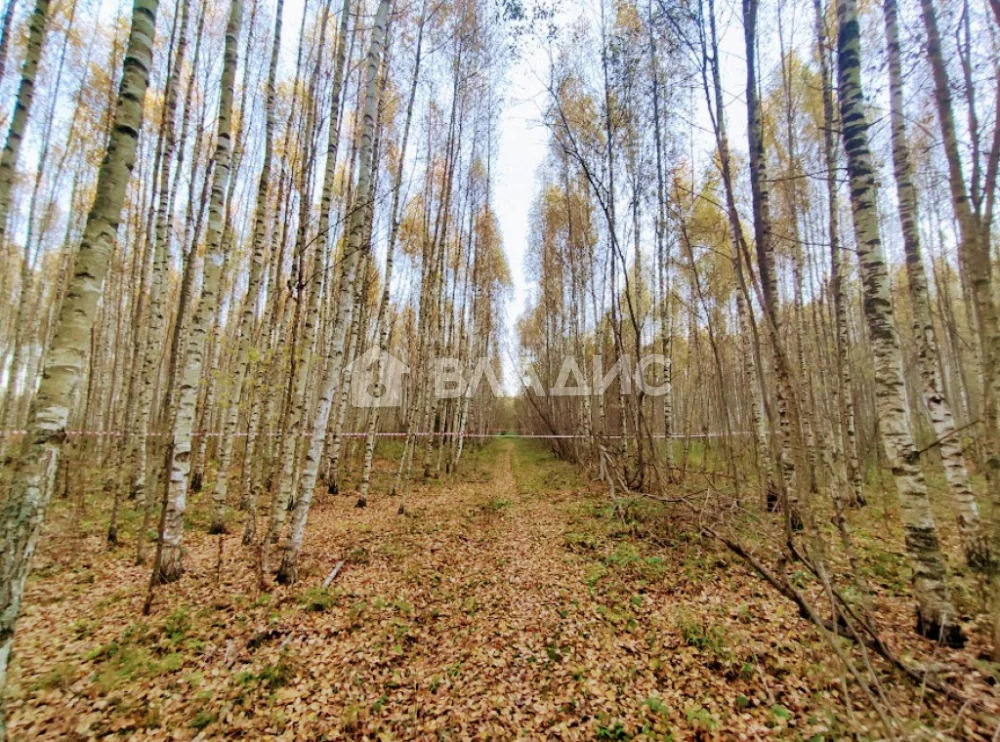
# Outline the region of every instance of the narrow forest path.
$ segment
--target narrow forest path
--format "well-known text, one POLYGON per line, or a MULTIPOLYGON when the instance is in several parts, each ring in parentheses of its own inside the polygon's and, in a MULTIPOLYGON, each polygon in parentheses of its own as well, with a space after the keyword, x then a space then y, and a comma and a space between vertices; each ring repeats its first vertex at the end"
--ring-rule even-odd
MULTIPOLYGON (((755 578, 691 534, 691 529, 633 502, 624 519, 613 517, 605 495, 594 491, 573 468, 526 441, 498 440, 471 451, 458 475, 414 489, 400 517, 397 498, 373 497, 368 508, 356 511, 353 497, 319 497, 307 538, 300 583, 262 594, 236 534, 220 540, 192 528, 187 576, 159 593, 154 616, 139 616, 146 570, 131 565, 126 548, 110 554, 69 506, 48 524, 52 532, 31 582, 8 706, 12 739, 90 739, 110 735, 139 739, 245 738, 320 739, 661 739, 744 738, 838 739, 842 731, 839 676, 817 634, 755 578), (318 586, 341 557, 347 562, 328 591, 318 586)), ((912 699, 904 688, 897 699, 902 710, 912 699)))

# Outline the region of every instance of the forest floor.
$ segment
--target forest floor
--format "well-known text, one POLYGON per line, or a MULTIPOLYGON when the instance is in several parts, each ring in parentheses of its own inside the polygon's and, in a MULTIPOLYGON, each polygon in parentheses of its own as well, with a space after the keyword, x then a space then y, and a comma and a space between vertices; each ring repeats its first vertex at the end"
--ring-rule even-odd
MULTIPOLYGON (((852 683, 853 715, 845 711, 841 670, 829 646, 794 607, 689 525, 633 502, 623 520, 573 468, 526 441, 497 440, 470 452, 460 475, 414 487, 401 517, 398 498, 373 495, 367 509, 356 510, 355 497, 316 495, 298 584, 259 592, 250 554, 239 545, 239 535, 209 536, 204 529, 204 494, 195 501, 186 542, 187 575, 178 583, 159 589, 152 616, 140 615, 149 568, 134 566, 130 545, 108 552, 102 541, 106 515, 92 503, 56 502, 29 583, 6 704, 12 740, 113 738, 146 739, 276 738, 289 739, 800 739, 804 740, 879 739, 883 733, 852 683), (342 558, 346 563, 328 590, 320 584, 342 558)), ((978 715, 949 704, 879 667, 895 714, 910 721, 911 739, 990 739, 994 733, 978 715)), ((878 599, 887 610, 911 611, 898 556, 866 560, 880 588, 878 599)), ((908 654, 964 664, 980 680, 993 670, 975 658, 982 646, 951 653, 906 633, 889 639, 908 654)))

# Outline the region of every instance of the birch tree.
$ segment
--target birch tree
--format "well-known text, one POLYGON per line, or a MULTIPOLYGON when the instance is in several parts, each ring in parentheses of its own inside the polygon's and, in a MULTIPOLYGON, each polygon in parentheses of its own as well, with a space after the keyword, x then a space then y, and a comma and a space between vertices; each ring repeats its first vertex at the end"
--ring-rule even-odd
POLYGON ((358 264, 370 252, 370 245, 363 245, 367 202, 370 198, 377 103, 377 75, 384 47, 391 0, 379 0, 366 58, 363 116, 354 199, 349 215, 345 258, 348 262, 333 336, 323 372, 322 391, 314 416, 312 428, 314 432, 308 451, 288 534, 282 545, 282 560, 277 576, 279 582, 290 584, 298 580, 298 561, 304 536, 306 523, 316 484, 326 430, 334 395, 339 395, 346 337, 354 306, 356 272, 358 264))
POLYGON ((939 371, 937 338, 931 315, 931 307, 920 242, 918 201, 912 173, 903 100, 903 79, 896 0, 884 0, 883 7, 889 68, 893 163, 897 189, 898 213, 901 226, 914 328, 917 343, 924 399, 934 431, 968 564, 975 570, 988 569, 990 561, 989 546, 981 529, 977 501, 971 487, 962 445, 957 436, 951 406, 945 396, 939 371))
POLYGON ((182 572, 181 549, 190 469, 192 437, 198 388, 202 376, 207 336, 217 309, 221 268, 224 257, 221 248, 225 205, 224 201, 230 175, 234 84, 238 60, 238 47, 242 15, 242 0, 231 0, 226 32, 220 95, 216 129, 216 141, 206 236, 205 271, 180 374, 177 404, 167 459, 169 479, 165 518, 154 568, 154 579, 161 582, 175 579, 182 572))
MULTIPOLYGON (((26 53, 22 68, 21 77, 14 109, 3 150, 0 156, 0 244, 6 238, 11 192, 19 156, 34 98, 36 77, 43 49, 50 4, 49 0, 36 0, 28 25, 28 36, 26 53)), ((4 23, 7 24, 12 10, 8 8, 4 23)))
POLYGON ((276 0, 274 28, 266 86, 263 164, 257 183, 252 238, 252 256, 247 291, 240 315, 235 363, 236 372, 226 410, 218 464, 218 473, 213 494, 212 532, 218 533, 226 530, 226 506, 232 457, 241 400, 248 373, 251 337, 255 321, 264 265, 264 259, 267 237, 267 216, 272 167, 275 120, 276 75, 280 46, 284 1, 276 0))
POLYGON ((43 376, 29 414, 29 431, 23 441, 0 524, 0 675, 0 691, 5 681, 24 587, 39 532, 50 499, 69 416, 75 406, 89 348, 90 335, 119 222, 127 185, 134 165, 143 118, 143 105, 149 80, 158 4, 157 0, 135 0, 111 135, 97 178, 94 201, 86 221, 67 294, 59 310, 54 335, 46 351, 43 376))
POLYGON ((861 270, 865 317, 874 355, 877 405, 882 436, 890 456, 896 489, 899 496, 907 553, 912 566, 914 593, 918 603, 917 630, 923 635, 955 647, 964 643, 964 635, 957 622, 947 583, 947 569, 927 494, 927 488, 914 443, 905 403, 902 357, 894 317, 886 265, 878 221, 875 180, 871 154, 860 67, 860 33, 855 0, 837 0, 838 33, 838 76, 843 143, 847 160, 855 238, 861 270))

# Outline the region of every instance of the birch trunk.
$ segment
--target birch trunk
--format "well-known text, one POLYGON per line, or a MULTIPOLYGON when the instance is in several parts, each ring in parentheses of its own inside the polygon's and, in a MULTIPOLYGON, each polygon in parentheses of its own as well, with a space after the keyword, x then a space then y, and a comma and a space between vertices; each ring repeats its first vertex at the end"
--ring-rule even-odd
MULTIPOLYGON (((34 96, 35 80, 43 48, 49 9, 49 0, 36 0, 33 11, 29 19, 27 47, 14 109, 5 144, 0 160, 0 245, 5 240, 12 187, 16 172, 18 159, 34 96)), ((13 10, 9 8, 7 13, 8 19, 13 10)), ((22 286, 22 302, 24 299, 22 286)))
POLYGON ((203 283, 195 312, 180 374, 176 415, 171 433, 166 513, 154 580, 166 582, 179 577, 184 569, 180 558, 191 458, 192 437, 199 384, 201 380, 208 335, 217 309, 221 268, 223 257, 221 247, 225 207, 224 201, 230 175, 233 92, 237 64, 242 8, 242 0, 232 0, 226 33, 219 108, 217 120, 217 138, 209 203, 203 283))
POLYGON ((860 70, 860 33, 855 0, 837 0, 838 28, 838 73, 843 142, 847 159, 853 221, 861 271, 865 318, 874 354, 877 408, 881 433, 890 459, 900 503, 906 547, 913 571, 914 594, 918 604, 917 631, 928 638, 939 639, 951 646, 959 646, 965 642, 948 590, 946 565, 941 549, 906 411, 902 356, 894 320, 887 269, 879 232, 874 171, 868 141, 868 125, 860 70))
MULTIPOLYGON (((235 240, 233 224, 235 187, 241 173, 243 161, 243 140, 246 127, 245 118, 241 116, 232 141, 231 173, 228 191, 224 200, 226 204, 222 234, 221 250, 224 256, 220 279, 220 290, 223 300, 218 302, 216 314, 210 336, 213 340, 210 347, 210 353, 218 355, 220 361, 224 358, 222 354, 226 345, 223 330, 223 317, 221 309, 227 296, 229 306, 233 305, 232 297, 235 285, 234 270, 235 259, 239 253, 235 247, 235 240)), ((201 429, 207 433, 211 428, 217 384, 222 371, 213 367, 213 355, 209 355, 206 367, 201 415, 203 423, 201 429)), ((201 492, 208 448, 208 435, 203 435, 200 439, 191 480, 191 489, 201 492)), ((250 65, 245 64, 240 87, 241 93, 238 110, 245 111, 249 85, 250 65)), ((247 26, 251 28, 255 27, 258 4, 252 3, 247 26)), ((244 58, 249 58, 253 34, 247 33, 244 58)), ((224 419, 216 414, 217 420, 224 419)))
POLYGON ((6 64, 8 56, 10 40, 10 32, 16 4, 17 0, 7 0, 3 13, 3 19, 0 23, 0 80, 2 80, 6 70, 6 64))
MULTIPOLYGON (((663 377, 664 392, 663 400, 664 441, 666 476, 668 482, 673 483, 675 465, 672 442, 673 424, 673 388, 671 350, 673 327, 670 291, 670 253, 667 236, 666 190, 661 129, 660 80, 660 65, 653 36, 652 18, 650 18, 650 61, 652 80, 653 126, 657 190, 657 206, 655 227, 657 278, 657 285, 659 294, 660 350, 664 362, 663 377)), ((583 413, 589 418, 589 397, 585 397, 587 405, 583 413)))
POLYGON ((143 364, 138 413, 139 417, 138 430, 140 437, 139 462, 134 490, 143 508, 143 519, 136 545, 136 564, 144 562, 145 535, 152 515, 154 500, 152 492, 146 485, 147 465, 151 444, 149 436, 153 412, 157 407, 153 396, 165 352, 164 333, 167 322, 164 310, 166 295, 169 291, 170 192, 170 167, 176 143, 174 127, 179 79, 186 47, 189 0, 182 0, 179 22, 179 40, 168 72, 161 129, 163 144, 158 188, 159 202, 156 211, 154 233, 153 271, 150 286, 150 310, 143 364))
MULTIPOLYGON (((747 59, 747 81, 746 88, 750 174, 753 209, 754 237, 757 256, 763 313, 771 344, 775 373, 777 377, 776 398, 781 438, 780 466, 785 486, 785 521, 789 532, 801 529, 803 524, 799 503, 799 491, 803 481, 799 455, 803 451, 800 408, 793 386, 790 361, 779 333, 778 290, 774 258, 764 140, 756 76, 755 47, 758 0, 743 0, 744 36, 747 59)), ((718 108, 723 107, 716 77, 718 108)), ((715 36, 713 15, 713 41, 715 36)), ((739 229, 738 221, 733 229, 739 229)))
MULTIPOLYGON (((311 277, 307 285, 304 267, 306 256, 310 206, 312 202, 312 193, 309 187, 313 156, 312 147, 314 139, 315 115, 315 88, 318 80, 320 56, 317 54, 310 79, 306 100, 305 140, 296 185, 300 199, 297 230, 293 259, 298 268, 292 325, 292 363, 289 372, 286 413, 279 429, 281 437, 277 488, 274 493, 270 515, 269 536, 271 541, 277 541, 296 483, 302 426, 308 407, 306 384, 311 366, 312 354, 320 312, 320 303, 326 259, 325 240, 318 241, 311 254, 313 258, 308 272, 311 277), (308 298, 302 295, 308 290, 308 298)), ((328 7, 321 24, 318 48, 323 50, 328 7)), ((331 128, 335 128, 336 116, 331 119, 331 128)))
MULTIPOLYGON (((386 376, 382 361, 388 353, 391 325, 389 314, 389 301, 394 261, 394 253, 400 225, 400 213, 402 184, 421 62, 426 2, 421 12, 416 43, 414 68, 411 80, 395 180, 393 187, 390 234, 387 247, 386 266, 376 325, 379 353, 376 359, 374 371, 378 391, 384 393, 386 387, 386 376)), ((370 413, 359 490, 358 507, 366 506, 370 488, 370 481, 380 409, 376 407, 370 413)))
MULTIPOLYGON (((344 447, 342 431, 348 410, 348 396, 352 382, 354 361, 362 355, 360 346, 362 317, 367 306, 365 298, 369 275, 373 268, 371 253, 376 181, 375 172, 378 166, 381 135, 381 107, 377 113, 371 157, 372 175, 369 180, 369 192, 364 201, 362 248, 358 265, 360 271, 355 279, 356 289, 350 319, 350 327, 346 349, 346 363, 342 364, 340 390, 334 401, 332 437, 330 445, 329 465, 333 474, 333 481, 337 481, 342 448, 344 447)), ((383 85, 376 93, 376 101, 384 98, 384 87, 387 77, 382 77, 383 85)))
POLYGON ((346 332, 354 302, 356 270, 364 249, 366 257, 371 245, 362 245, 372 179, 373 145, 377 107, 377 76, 385 40, 390 0, 380 0, 375 18, 367 57, 362 130, 354 204, 350 211, 347 247, 349 266, 341 292, 341 298, 334 333, 323 375, 323 390, 314 416, 313 435, 308 450, 288 536, 283 545, 282 562, 276 578, 283 584, 295 583, 298 578, 298 561, 309 511, 317 480, 332 401, 340 386, 346 332))
MULTIPOLYGON (((264 265, 264 256, 267 238, 266 219, 268 207, 268 197, 272 171, 273 139, 276 120, 276 74, 280 45, 284 0, 276 0, 275 21, 266 90, 266 117, 264 137, 263 167, 259 176, 256 197, 252 243, 252 257, 247 290, 239 323, 234 377, 231 381, 232 387, 225 414, 224 428, 220 445, 218 472, 213 493, 212 520, 209 532, 220 533, 227 531, 226 515, 229 475, 243 389, 248 376, 250 346, 264 265)), ((179 559, 180 553, 170 555, 179 559)))
MULTIPOLYGON (((64 36, 56 83, 40 146, 41 154, 27 218, 27 234, 25 238, 18 285, 17 308, 9 335, 13 347, 3 408, 2 425, 5 430, 21 426, 25 402, 30 401, 33 385, 26 381, 31 378, 30 370, 25 363, 25 356, 31 358, 30 345, 34 343, 37 307, 30 297, 32 278, 42 244, 32 251, 32 238, 35 206, 39 189, 46 166, 50 135, 67 42, 64 36), (26 370, 24 387, 17 383, 23 366, 26 370)), ((7 229, 12 186, 16 176, 18 158, 34 95, 34 83, 44 42, 49 2, 45 0, 38 0, 29 19, 27 49, 13 115, 0 161, 0 245, 4 245, 7 229)), ((4 43, 13 11, 12 2, 8 7, 4 23, 4 43)), ((75 4, 71 10, 70 23, 75 12, 75 4)), ((7 276, 2 283, 6 287, 7 276)))
MULTIPOLYGON (((963 173, 962 157, 956 132, 949 79, 942 52, 941 39, 933 0, 921 0, 921 10, 927 37, 927 54, 932 70, 936 106, 948 168, 948 178, 953 211, 959 226, 959 263, 965 283, 969 286, 976 320, 980 369, 983 383, 982 417, 984 430, 986 475, 993 512, 993 550, 1000 550, 1000 419, 997 414, 1000 403, 1000 326, 992 277, 992 263, 988 221, 982 224, 973 211, 963 173)), ((993 658, 1000 661, 1000 558, 993 556, 987 565, 992 581, 994 628, 993 633, 993 658)))
POLYGON ((838 165, 836 160, 834 125, 835 112, 825 19, 821 0, 814 0, 814 7, 818 53, 820 64, 824 119, 824 156, 828 202, 827 216, 831 263, 830 291, 832 295, 833 309, 835 361, 837 379, 833 386, 836 401, 835 408, 840 421, 839 428, 833 435, 841 442, 847 479, 851 488, 850 505, 864 506, 863 484, 858 456, 850 366, 847 356, 849 344, 847 316, 843 285, 843 261, 839 222, 839 200, 836 173, 838 165))
POLYGON ((921 252, 917 193, 913 181, 903 104, 903 81, 896 0, 883 0, 890 83, 890 106, 893 161, 898 197, 898 213, 901 226, 909 287, 924 399, 939 447, 942 462, 967 562, 976 571, 987 569, 990 562, 989 547, 981 530, 978 508, 975 495, 971 488, 961 441, 955 434, 955 424, 951 406, 945 397, 938 365, 938 345, 932 320, 926 275, 921 252))
MULTIPOLYGON (((5 682, 16 622, 32 555, 51 494, 68 420, 84 371, 92 329, 129 179, 135 160, 152 57, 158 0, 136 0, 110 138, 98 175, 93 205, 88 215, 69 287, 60 307, 55 332, 44 357, 44 372, 29 414, 29 432, 24 438, 0 525, 0 692, 5 682)), ((0 739, 4 732, 4 722, 0 715, 0 739)))

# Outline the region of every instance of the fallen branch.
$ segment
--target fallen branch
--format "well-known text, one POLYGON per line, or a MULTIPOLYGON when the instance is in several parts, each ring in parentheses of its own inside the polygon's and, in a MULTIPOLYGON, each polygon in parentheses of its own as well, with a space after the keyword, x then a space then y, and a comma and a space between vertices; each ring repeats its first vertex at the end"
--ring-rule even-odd
POLYGON ((328 588, 333 581, 338 575, 345 563, 343 559, 336 563, 330 572, 324 580, 321 586, 325 589, 328 588))
MULTIPOLYGON (((244 651, 252 652, 262 645, 275 639, 280 636, 290 635, 291 629, 280 626, 260 627, 243 642, 235 643, 229 639, 223 661, 223 665, 228 668, 234 665, 244 651)), ((287 644, 287 637, 281 648, 287 644)))
POLYGON ((980 700, 971 697, 962 692, 931 677, 927 668, 919 668, 902 660, 866 625, 866 629, 872 635, 866 637, 851 629, 844 623, 830 621, 819 616, 813 609, 804 595, 785 580, 780 578, 750 554, 739 544, 730 540, 707 526, 703 526, 702 530, 716 539, 744 561, 767 582, 780 593, 797 605, 801 616, 825 630, 864 645, 914 681, 950 698, 994 717, 996 712, 980 700))
POLYGON ((981 421, 977 419, 965 425, 955 428, 926 446, 918 450, 913 451, 909 456, 911 462, 916 462, 920 456, 933 448, 940 446, 946 440, 971 427, 978 425, 981 421))

